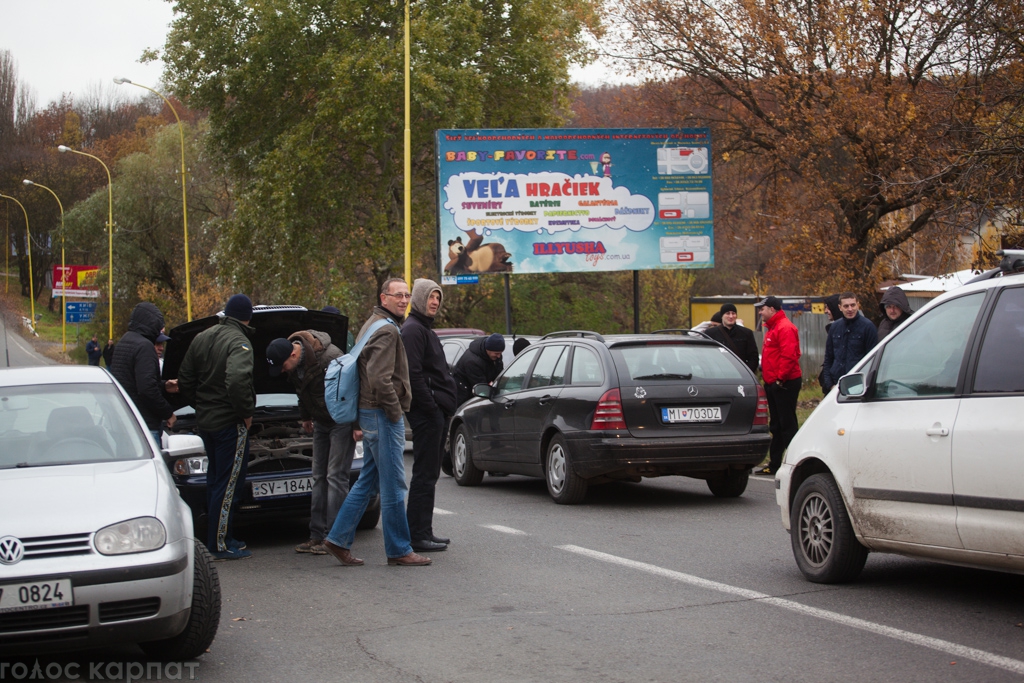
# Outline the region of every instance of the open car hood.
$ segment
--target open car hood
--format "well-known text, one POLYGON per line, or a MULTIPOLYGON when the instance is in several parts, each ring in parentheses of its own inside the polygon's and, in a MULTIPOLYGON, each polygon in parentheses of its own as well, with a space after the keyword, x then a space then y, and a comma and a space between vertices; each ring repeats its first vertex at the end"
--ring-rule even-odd
MULTIPOLYGON (((347 348, 348 320, 346 316, 303 308, 298 306, 255 306, 250 326, 256 332, 252 340, 254 355, 254 388, 256 394, 295 394, 293 386, 284 374, 276 378, 269 377, 265 353, 266 348, 274 338, 286 338, 297 331, 312 329, 327 333, 335 345, 344 352, 347 348)), ((199 333, 219 323, 223 313, 179 325, 168 332, 170 340, 166 342, 162 375, 164 380, 177 378, 179 369, 189 345, 199 333)), ((177 395, 171 394, 166 397, 175 405, 181 405, 177 395)))

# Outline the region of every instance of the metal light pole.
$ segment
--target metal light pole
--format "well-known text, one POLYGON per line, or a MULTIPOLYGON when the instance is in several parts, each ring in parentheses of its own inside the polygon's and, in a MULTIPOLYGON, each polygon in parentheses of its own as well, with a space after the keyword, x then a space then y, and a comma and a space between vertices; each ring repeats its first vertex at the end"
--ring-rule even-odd
POLYGON ((56 193, 47 186, 25 179, 23 183, 29 186, 35 186, 47 190, 56 200, 60 209, 61 221, 61 287, 62 309, 62 352, 66 352, 66 294, 65 279, 66 275, 65 248, 64 212, 63 207, 56 193))
POLYGON ((0 194, 0 198, 4 198, 13 201, 21 207, 25 219, 26 227, 26 249, 28 257, 29 271, 30 300, 31 320, 31 328, 34 332, 36 323, 34 305, 35 300, 34 293, 33 275, 31 255, 31 238, 27 213, 24 206, 16 198, 6 195, 0 194))
POLYGON ((410 95, 411 91, 410 78, 410 33, 409 0, 405 0, 404 49, 404 74, 405 78, 404 89, 405 107, 404 130, 404 246, 405 268, 404 277, 410 288, 412 287, 411 254, 411 130, 410 95))
POLYGON ((185 275, 187 316, 188 322, 192 320, 190 285, 190 271, 187 217, 186 182, 185 149, 183 126, 179 116, 169 99, 159 92, 147 86, 133 82, 126 78, 114 78, 114 84, 130 84, 147 90, 159 96, 165 102, 172 112, 177 122, 179 129, 181 152, 181 177, 183 212, 184 237, 185 275))
POLYGON ((91 158, 99 162, 104 168, 108 176, 108 316, 109 320, 108 335, 108 340, 113 338, 114 315, 113 308, 113 286, 112 273, 113 269, 112 252, 113 221, 112 218, 112 183, 110 171, 106 164, 100 159, 94 155, 79 151, 63 145, 59 145, 58 150, 63 153, 69 152, 91 158))

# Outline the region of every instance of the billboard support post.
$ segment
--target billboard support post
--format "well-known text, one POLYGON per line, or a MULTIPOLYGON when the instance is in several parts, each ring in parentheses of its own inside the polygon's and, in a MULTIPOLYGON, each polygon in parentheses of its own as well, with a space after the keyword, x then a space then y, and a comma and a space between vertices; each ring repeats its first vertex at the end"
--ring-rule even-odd
POLYGON ((639 270, 633 270, 633 301, 634 323, 634 334, 640 334, 640 303, 639 280, 639 270))
POLYGON ((504 277, 505 309, 505 314, 506 334, 511 336, 512 332, 511 298, 510 291, 510 275, 505 272, 504 277))

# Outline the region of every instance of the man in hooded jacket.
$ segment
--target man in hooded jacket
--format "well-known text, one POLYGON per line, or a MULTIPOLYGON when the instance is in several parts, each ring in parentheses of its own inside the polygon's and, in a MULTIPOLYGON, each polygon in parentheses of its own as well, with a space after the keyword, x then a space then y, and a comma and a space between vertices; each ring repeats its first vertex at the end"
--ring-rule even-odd
POLYGON ((892 286, 887 289, 881 300, 880 307, 883 317, 878 326, 878 338, 879 342, 911 316, 912 312, 908 299, 904 291, 899 286, 892 286))
POLYGON ((149 302, 141 302, 135 306, 131 315, 128 330, 116 345, 112 346, 114 350, 109 365, 109 371, 125 390, 141 414, 147 426, 159 443, 162 422, 166 419, 168 427, 172 427, 176 420, 173 408, 163 395, 164 382, 160 378, 159 358, 154 345, 164 326, 164 317, 157 307, 149 302))
POLYGON ((304 330, 293 333, 286 339, 280 338, 273 340, 266 349, 269 376, 274 378, 285 372, 297 393, 299 410, 303 431, 313 434, 312 455, 312 478, 310 532, 309 539, 295 547, 296 552, 323 555, 328 553, 323 543, 349 490, 349 474, 355 451, 353 423, 337 424, 326 407, 325 392, 325 376, 329 363, 343 354, 327 333, 315 330, 304 330))
POLYGON ((440 474, 445 425, 457 407, 456 384, 449 371, 443 348, 432 326, 442 304, 442 290, 434 281, 427 279, 416 279, 413 286, 410 313, 401 331, 409 365, 409 378, 412 391, 412 401, 408 416, 413 435, 413 470, 407 505, 407 517, 413 549, 420 552, 427 551, 439 552, 445 550, 450 539, 434 535, 432 524, 436 483, 440 474))

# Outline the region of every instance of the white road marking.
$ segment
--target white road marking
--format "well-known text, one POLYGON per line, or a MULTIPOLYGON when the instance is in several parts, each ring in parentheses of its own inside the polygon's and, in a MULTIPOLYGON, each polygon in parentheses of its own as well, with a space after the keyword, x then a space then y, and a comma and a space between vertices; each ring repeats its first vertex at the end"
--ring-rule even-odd
POLYGON ((433 510, 433 514, 438 515, 452 515, 457 514, 453 512, 435 507, 433 510))
POLYGON ((482 527, 507 534, 524 536, 528 535, 526 532, 513 528, 505 526, 493 524, 483 524, 482 527))
POLYGON ((593 559, 634 569, 701 588, 716 591, 748 600, 756 600, 795 612, 935 650, 960 658, 974 661, 1019 674, 1024 674, 1024 661, 1014 659, 973 648, 826 610, 810 607, 790 600, 773 597, 767 594, 705 579, 695 576, 573 545, 562 545, 557 548, 593 559))

